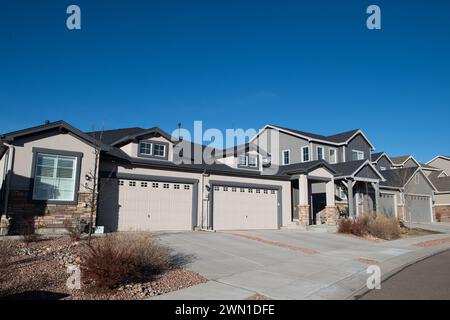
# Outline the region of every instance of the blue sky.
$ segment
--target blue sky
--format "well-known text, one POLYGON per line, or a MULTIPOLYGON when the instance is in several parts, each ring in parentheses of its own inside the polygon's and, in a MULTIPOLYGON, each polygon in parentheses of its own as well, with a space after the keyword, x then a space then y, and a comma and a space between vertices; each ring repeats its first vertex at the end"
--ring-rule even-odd
POLYGON ((158 126, 170 132, 180 123, 191 129, 194 120, 203 120, 203 128, 259 128, 268 123, 324 134, 331 134, 356 128, 362 128, 379 151, 386 151, 393 155, 412 153, 423 162, 438 154, 450 154, 450 18, 450 2, 445 0, 423 1, 273 1, 232 0, 196 1, 183 0, 147 1, 40 0, 36 1, 2 0, 0 6, 0 109, 1 113, 0 132, 6 132, 42 123, 46 120, 65 120, 83 130, 88 130, 93 126, 108 129, 133 126, 149 127, 158 126), (69 31, 66 27, 66 7, 71 4, 80 5, 82 13, 82 31, 69 31), (366 7, 371 4, 380 5, 382 12, 382 30, 371 31, 366 28, 366 7))

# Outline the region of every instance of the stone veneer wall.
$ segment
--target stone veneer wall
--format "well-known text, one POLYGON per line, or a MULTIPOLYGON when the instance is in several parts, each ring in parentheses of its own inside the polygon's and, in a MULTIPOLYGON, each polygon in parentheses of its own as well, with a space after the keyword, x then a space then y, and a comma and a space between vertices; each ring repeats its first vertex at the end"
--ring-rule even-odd
MULTIPOLYGON (((58 231, 64 230, 64 220, 71 220, 74 225, 78 223, 83 218, 87 223, 90 218, 90 208, 88 204, 92 195, 88 193, 78 193, 78 204, 43 204, 34 202, 30 200, 30 195, 28 191, 10 191, 8 202, 8 215, 11 219, 11 223, 10 234, 19 234, 23 232, 23 228, 27 226, 32 228, 37 231, 45 232, 58 231)), ((93 220, 95 226, 95 215, 93 220)))
POLYGON ((436 222, 438 221, 436 218, 436 214, 440 213, 439 214, 441 215, 440 220, 440 222, 450 222, 450 205, 435 205, 433 209, 434 213, 434 217, 436 222))

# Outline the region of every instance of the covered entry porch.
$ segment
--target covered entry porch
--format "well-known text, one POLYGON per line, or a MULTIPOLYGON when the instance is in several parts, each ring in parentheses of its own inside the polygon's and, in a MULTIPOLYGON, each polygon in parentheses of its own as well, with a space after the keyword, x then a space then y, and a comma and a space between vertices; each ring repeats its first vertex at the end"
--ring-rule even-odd
POLYGON ((341 204, 338 209, 340 215, 346 215, 350 217, 355 217, 361 214, 371 214, 375 212, 379 212, 380 200, 380 181, 384 181, 383 177, 371 163, 367 160, 354 161, 332 165, 338 173, 335 178, 338 195, 341 204))
POLYGON ((335 225, 337 218, 336 214, 335 195, 335 183, 334 176, 335 172, 328 164, 323 161, 316 161, 309 163, 303 163, 292 165, 287 172, 291 177, 292 221, 305 226, 319 224, 326 224, 335 225))

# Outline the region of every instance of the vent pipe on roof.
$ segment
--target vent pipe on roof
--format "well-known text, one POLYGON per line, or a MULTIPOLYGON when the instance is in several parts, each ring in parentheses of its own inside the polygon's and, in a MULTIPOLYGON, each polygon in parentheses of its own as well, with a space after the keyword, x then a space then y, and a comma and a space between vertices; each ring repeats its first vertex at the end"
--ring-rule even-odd
POLYGON ((45 120, 44 123, 46 125, 50 124, 50 121, 49 120, 45 120))

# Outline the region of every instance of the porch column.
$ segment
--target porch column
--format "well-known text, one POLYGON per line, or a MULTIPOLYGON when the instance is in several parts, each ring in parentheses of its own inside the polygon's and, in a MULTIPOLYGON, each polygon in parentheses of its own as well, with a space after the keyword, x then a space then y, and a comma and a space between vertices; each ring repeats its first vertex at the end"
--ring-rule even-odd
POLYGON ((375 209, 377 215, 380 211, 380 206, 379 208, 380 201, 380 197, 379 182, 375 182, 377 183, 372 183, 372 187, 374 188, 375 192, 375 209))
POLYGON ((348 194, 347 193, 348 203, 349 217, 355 217, 356 215, 356 213, 354 203, 354 198, 353 189, 355 182, 354 180, 347 180, 347 184, 348 194))
POLYGON ((335 225, 337 219, 336 215, 335 196, 335 187, 334 178, 333 178, 328 182, 326 184, 326 223, 329 225, 335 225))
POLYGON ((308 180, 307 175, 303 174, 302 173, 299 177, 299 216, 300 224, 304 225, 308 225, 309 223, 309 191, 308 180))

